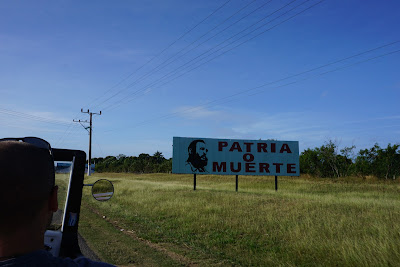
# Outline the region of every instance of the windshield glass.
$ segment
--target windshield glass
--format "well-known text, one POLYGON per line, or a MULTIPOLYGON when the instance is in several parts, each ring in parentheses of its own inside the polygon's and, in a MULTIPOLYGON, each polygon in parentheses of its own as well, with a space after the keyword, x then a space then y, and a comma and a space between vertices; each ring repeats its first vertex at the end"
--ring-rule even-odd
POLYGON ((58 187, 58 211, 53 214, 53 218, 48 230, 57 230, 61 231, 62 222, 67 194, 68 186, 71 174, 72 166, 72 162, 59 162, 55 161, 55 183, 58 187))

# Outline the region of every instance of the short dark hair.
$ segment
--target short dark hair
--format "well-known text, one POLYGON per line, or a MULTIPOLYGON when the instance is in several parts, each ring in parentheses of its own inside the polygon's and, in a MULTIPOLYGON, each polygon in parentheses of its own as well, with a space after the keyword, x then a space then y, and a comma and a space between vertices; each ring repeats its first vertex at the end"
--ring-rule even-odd
POLYGON ((189 156, 190 154, 194 154, 198 151, 196 151, 197 147, 196 149, 197 143, 199 143, 200 142, 205 144, 204 140, 198 139, 193 141, 189 144, 188 149, 189 156))
POLYGON ((46 149, 39 148, 27 143, 12 141, 4 141, 0 143, 0 201, 1 205, 0 220, 0 233, 4 233, 25 224, 30 224, 32 219, 34 219, 48 199, 54 187, 55 183, 54 162, 52 157, 46 149))

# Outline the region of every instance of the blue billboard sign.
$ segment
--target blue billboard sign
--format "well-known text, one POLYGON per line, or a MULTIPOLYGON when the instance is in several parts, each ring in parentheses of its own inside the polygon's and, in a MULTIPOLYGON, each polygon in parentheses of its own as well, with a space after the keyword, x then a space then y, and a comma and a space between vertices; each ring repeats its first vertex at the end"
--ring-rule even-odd
POLYGON ((223 139, 199 138, 173 137, 173 162, 172 173, 195 174, 241 175, 290 176, 300 176, 299 163, 299 146, 298 141, 249 140, 223 139))

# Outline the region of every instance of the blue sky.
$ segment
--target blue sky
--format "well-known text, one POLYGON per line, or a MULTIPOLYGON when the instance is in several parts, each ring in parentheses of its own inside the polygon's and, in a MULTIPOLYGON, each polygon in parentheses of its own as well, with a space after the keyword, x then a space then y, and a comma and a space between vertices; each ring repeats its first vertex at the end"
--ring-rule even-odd
POLYGON ((88 150, 88 133, 72 119, 90 119, 79 110, 103 111, 101 116, 94 116, 93 139, 93 157, 122 154, 131 155, 161 151, 167 157, 172 157, 172 136, 217 138, 293 140, 300 142, 300 151, 322 145, 326 140, 335 140, 340 147, 355 145, 357 150, 371 146, 376 142, 383 146, 399 142, 400 130, 400 37, 400 2, 395 0, 298 1, 264 0, 172 1, 150 0, 142 1, 0 1, 0 14, 0 137, 39 136, 49 141, 53 147, 88 150), (348 57, 352 58, 319 68, 348 57))

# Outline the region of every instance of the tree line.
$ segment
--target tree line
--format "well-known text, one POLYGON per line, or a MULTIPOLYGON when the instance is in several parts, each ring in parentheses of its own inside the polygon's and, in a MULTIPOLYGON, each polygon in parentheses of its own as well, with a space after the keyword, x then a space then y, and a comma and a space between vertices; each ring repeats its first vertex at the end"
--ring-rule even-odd
MULTIPOLYGON (((307 149, 300 154, 300 173, 318 177, 336 177, 357 176, 365 178, 368 176, 373 176, 384 179, 397 179, 400 175, 400 144, 389 144, 384 149, 377 144, 370 148, 362 149, 355 153, 355 146, 347 147, 340 149, 334 141, 329 141, 320 147, 311 148, 307 149)), ((100 172, 116 172, 139 173, 167 173, 172 172, 172 158, 167 159, 158 151, 151 155, 143 153, 138 156, 128 156, 121 154, 117 156, 108 156, 104 158, 94 158, 95 167, 95 171, 100 172)))
POLYGON ((152 156, 148 154, 143 153, 138 156, 127 156, 123 154, 116 156, 108 156, 104 158, 93 158, 93 162, 95 163, 95 171, 100 172, 115 172, 138 173, 167 173, 172 171, 172 159, 167 159, 163 156, 161 152, 157 151, 152 156))
POLYGON ((396 179, 400 174, 400 155, 399 144, 392 145, 389 143, 385 149, 376 144, 370 148, 360 150, 355 155, 355 146, 347 147, 339 150, 338 146, 333 141, 329 141, 320 147, 305 150, 300 155, 300 169, 301 173, 308 174, 318 177, 336 177, 357 176, 365 178, 368 176, 373 176, 384 179, 396 179))

